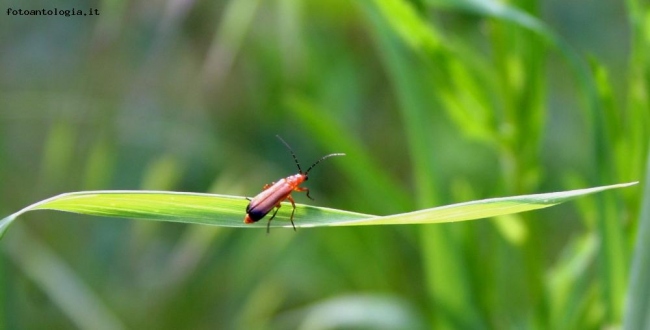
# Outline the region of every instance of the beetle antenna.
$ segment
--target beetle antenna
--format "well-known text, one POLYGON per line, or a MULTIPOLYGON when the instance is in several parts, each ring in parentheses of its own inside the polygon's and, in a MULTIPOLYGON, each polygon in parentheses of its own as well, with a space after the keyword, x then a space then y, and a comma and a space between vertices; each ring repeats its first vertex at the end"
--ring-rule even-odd
MULTIPOLYGON (((279 135, 276 135, 276 136, 289 150, 299 170, 299 173, 303 173, 301 169, 300 165, 294 152, 287 142, 282 139, 279 135)), ((308 169, 307 173, 309 171, 308 169)))
POLYGON ((337 156, 344 156, 347 154, 343 153, 334 153, 332 154, 331 154, 324 156, 309 167, 306 172, 303 173, 306 175, 307 175, 312 168, 313 168, 319 163, 323 160, 330 157, 337 156))

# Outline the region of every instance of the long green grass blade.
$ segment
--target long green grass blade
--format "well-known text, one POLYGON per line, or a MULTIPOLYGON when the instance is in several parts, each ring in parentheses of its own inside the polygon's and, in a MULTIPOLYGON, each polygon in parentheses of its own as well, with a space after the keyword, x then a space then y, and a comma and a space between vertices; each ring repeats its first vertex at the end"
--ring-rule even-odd
POLYGON ((637 183, 628 183, 560 192, 517 196, 487 199, 455 204, 412 212, 342 223, 338 225, 352 225, 427 224, 465 221, 529 211, 553 206, 577 197, 611 189, 626 187, 637 183))
MULTIPOLYGON (((244 197, 208 194, 152 191, 88 191, 62 194, 29 206, 0 221, 0 235, 4 234, 11 223, 20 215, 28 211, 39 210, 55 210, 89 215, 200 224, 230 227, 263 228, 267 225, 264 221, 249 225, 243 223, 244 210, 248 202, 244 197)), ((488 199, 456 204, 412 212, 385 216, 376 216, 334 209, 297 204, 295 219, 297 227, 404 224, 425 224, 464 221, 533 210, 552 206, 577 197, 610 189, 626 187, 637 183, 636 182, 561 192, 488 199)), ((290 205, 282 204, 286 206, 281 208, 271 226, 276 227, 288 227, 291 210, 290 205)))

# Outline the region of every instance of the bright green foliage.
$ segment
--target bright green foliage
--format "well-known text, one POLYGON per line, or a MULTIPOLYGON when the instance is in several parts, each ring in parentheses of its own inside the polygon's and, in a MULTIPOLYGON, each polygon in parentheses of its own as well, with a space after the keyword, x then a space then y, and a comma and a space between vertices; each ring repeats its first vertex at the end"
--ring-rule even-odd
MULTIPOLYGON (((118 0, 97 2, 100 16, 4 16, 0 28, 3 68, 0 72, 0 214, 7 215, 33 202, 57 195, 3 220, 0 251, 0 329, 48 328, 263 329, 309 328, 468 329, 649 329, 648 154, 650 147, 650 7, 646 0, 605 0, 592 7, 576 1, 502 0, 388 0, 346 1, 244 0, 168 2, 163 7, 118 0), (255 196, 263 185, 297 171, 286 148, 273 137, 278 133, 291 144, 304 168, 326 153, 341 152, 348 156, 318 165, 307 183, 315 202, 299 194, 296 226, 317 226, 332 220, 340 225, 307 230, 242 230, 222 225, 262 228, 265 220, 251 226, 243 225, 244 196, 255 196), (452 220, 448 212, 478 208, 477 214, 462 213, 462 219, 500 215, 506 199, 487 205, 486 198, 556 191, 579 193, 584 188, 639 181, 640 185, 585 197, 544 211, 507 214, 481 221, 412 226, 360 226, 367 222, 452 220), (63 192, 92 190, 185 191, 227 194, 136 195, 154 200, 133 204, 135 196, 109 201, 119 195, 58 195, 63 192), (23 212, 44 206, 112 216, 110 221, 84 221, 90 216, 51 211, 23 212), (80 201, 104 202, 78 210, 80 201), (132 222, 118 217, 166 220, 132 222), (218 226, 180 224, 189 220, 218 226)), ((272 225, 286 227, 291 206, 284 203, 272 225)), ((514 211, 550 205, 518 202, 514 211)))

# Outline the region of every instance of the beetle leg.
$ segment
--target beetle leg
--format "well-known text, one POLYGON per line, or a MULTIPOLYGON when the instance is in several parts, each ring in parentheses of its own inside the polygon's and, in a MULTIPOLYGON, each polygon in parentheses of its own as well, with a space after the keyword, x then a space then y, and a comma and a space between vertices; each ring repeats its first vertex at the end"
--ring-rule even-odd
POLYGON ((296 229, 295 225, 293 221, 294 214, 296 209, 295 202, 291 195, 290 194, 287 198, 291 203, 293 208, 292 213, 290 219, 291 223, 293 227, 294 231, 296 231, 296 229))
POLYGON ((306 192, 306 195, 309 199, 314 200, 309 194, 309 189, 305 187, 298 187, 294 188, 295 191, 302 192, 306 192))
POLYGON ((273 182, 269 184, 265 184, 262 189, 265 190, 269 188, 270 187, 276 183, 274 182, 273 182))
POLYGON ((267 223, 267 234, 269 234, 270 230, 270 223, 276 215, 281 205, 279 204, 278 204, 275 209, 275 211, 267 223))

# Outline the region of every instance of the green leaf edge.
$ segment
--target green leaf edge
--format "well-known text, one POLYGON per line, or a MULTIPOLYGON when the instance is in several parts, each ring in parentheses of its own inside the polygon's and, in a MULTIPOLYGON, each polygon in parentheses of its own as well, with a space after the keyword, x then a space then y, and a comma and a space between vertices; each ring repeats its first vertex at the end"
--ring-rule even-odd
MULTIPOLYGON (((244 211, 248 202, 245 197, 213 194, 158 191, 86 191, 61 194, 31 205, 5 218, 0 221, 0 238, 4 234, 9 226, 17 217, 26 212, 36 210, 54 210, 89 215, 210 225, 230 227, 253 228, 265 228, 267 222, 263 220, 254 224, 243 224, 244 211)), ((378 216, 328 208, 297 204, 294 220, 297 227, 380 225, 426 224, 465 221, 515 213, 550 207, 577 197, 612 189, 627 187, 639 183, 633 182, 568 191, 495 198, 466 202, 387 216, 378 216)), ((284 202, 271 226, 276 227, 290 227, 289 218, 291 214, 290 204, 284 202)))

